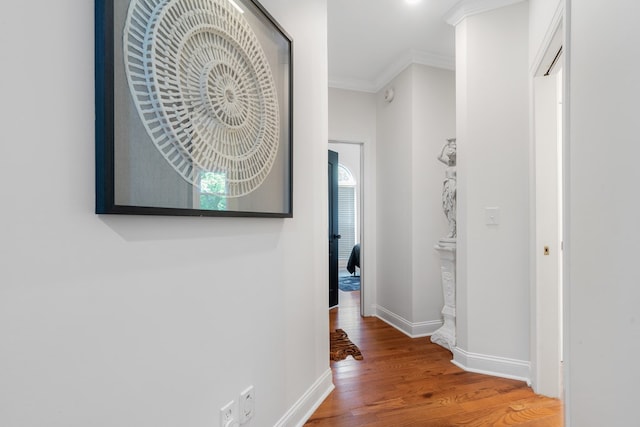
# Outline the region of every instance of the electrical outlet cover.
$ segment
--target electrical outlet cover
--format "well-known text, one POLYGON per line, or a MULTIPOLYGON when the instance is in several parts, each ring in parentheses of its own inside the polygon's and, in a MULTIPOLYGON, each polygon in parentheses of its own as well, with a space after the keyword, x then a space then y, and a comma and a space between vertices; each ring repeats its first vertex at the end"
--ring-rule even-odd
POLYGON ((239 420, 241 424, 245 424, 254 416, 255 406, 255 400, 254 389, 252 385, 246 389, 240 394, 239 405, 239 420))
POLYGON ((234 406, 235 402, 231 401, 220 409, 220 427, 232 427, 238 425, 236 420, 234 416, 234 406))

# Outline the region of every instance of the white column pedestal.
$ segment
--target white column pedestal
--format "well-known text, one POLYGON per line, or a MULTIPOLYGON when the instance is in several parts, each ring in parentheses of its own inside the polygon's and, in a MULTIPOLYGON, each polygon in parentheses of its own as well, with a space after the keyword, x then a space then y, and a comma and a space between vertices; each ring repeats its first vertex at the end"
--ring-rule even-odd
POLYGON ((440 256, 441 262, 441 276, 444 298, 444 306, 442 310, 444 324, 431 337, 431 341, 452 351, 456 343, 456 261, 456 238, 450 239, 442 238, 435 247, 440 256))

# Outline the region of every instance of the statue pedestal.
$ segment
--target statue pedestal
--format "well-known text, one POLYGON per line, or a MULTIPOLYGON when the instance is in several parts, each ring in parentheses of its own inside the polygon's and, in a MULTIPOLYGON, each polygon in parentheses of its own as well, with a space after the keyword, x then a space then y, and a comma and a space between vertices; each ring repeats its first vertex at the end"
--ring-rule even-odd
POLYGON ((442 310, 444 324, 431 337, 431 341, 452 351, 456 343, 456 265, 455 261, 456 257, 456 238, 442 238, 435 247, 440 256, 441 264, 441 277, 443 289, 444 301, 444 306, 442 310))

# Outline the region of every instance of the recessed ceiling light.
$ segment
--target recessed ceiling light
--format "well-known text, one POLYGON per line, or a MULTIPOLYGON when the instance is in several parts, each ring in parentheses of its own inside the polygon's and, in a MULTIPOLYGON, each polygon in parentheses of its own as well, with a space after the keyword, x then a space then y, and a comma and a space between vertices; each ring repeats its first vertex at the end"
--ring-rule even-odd
POLYGON ((407 2, 405 3, 412 4, 416 4, 422 1, 420 0, 404 0, 407 2))

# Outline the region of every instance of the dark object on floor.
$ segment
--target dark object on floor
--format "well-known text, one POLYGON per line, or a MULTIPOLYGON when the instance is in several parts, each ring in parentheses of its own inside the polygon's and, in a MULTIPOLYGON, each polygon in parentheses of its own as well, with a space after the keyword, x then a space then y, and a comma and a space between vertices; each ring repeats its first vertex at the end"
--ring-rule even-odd
POLYGON ((360 291, 360 276, 349 276, 351 275, 339 275, 339 281, 338 285, 340 290, 345 292, 360 291))
POLYGON ((357 268, 355 267, 360 268, 360 245, 359 243, 353 246, 347 265, 347 269, 349 273, 354 274, 357 268))
POLYGON ((358 347, 350 341, 345 331, 341 329, 336 329, 335 332, 330 332, 330 360, 335 361, 339 361, 345 359, 350 355, 357 360, 362 360, 363 357, 358 347))

